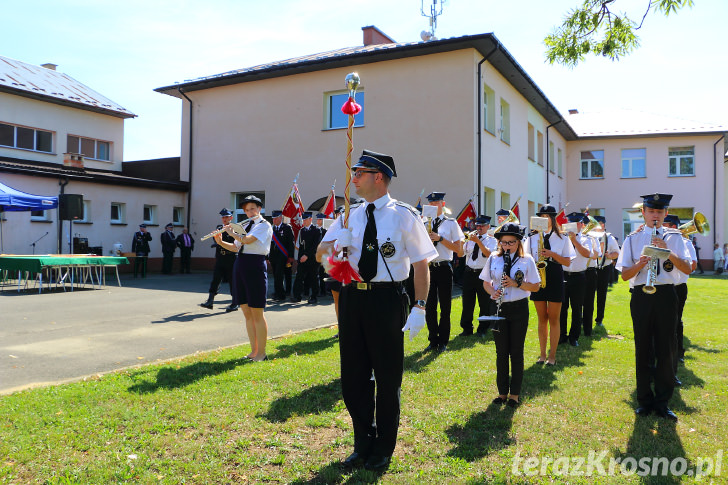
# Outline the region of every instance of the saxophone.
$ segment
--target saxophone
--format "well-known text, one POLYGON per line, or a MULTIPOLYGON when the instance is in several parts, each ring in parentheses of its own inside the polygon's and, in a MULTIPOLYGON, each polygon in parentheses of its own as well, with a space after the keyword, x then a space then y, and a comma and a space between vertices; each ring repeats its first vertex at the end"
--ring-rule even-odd
POLYGON ((547 263, 546 259, 543 255, 544 247, 544 237, 542 231, 538 231, 539 238, 538 249, 538 260, 536 265, 538 270, 541 281, 540 284, 540 288, 546 288, 546 269, 547 263))

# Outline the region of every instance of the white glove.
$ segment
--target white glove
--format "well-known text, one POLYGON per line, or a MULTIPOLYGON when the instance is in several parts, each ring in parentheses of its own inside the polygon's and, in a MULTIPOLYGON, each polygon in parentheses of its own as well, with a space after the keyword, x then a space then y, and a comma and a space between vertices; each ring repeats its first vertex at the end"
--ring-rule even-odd
POLYGON ((425 325, 425 309, 417 307, 413 307, 404 327, 402 329, 403 333, 408 330, 410 331, 410 340, 413 340, 420 331, 425 325))
POLYGON ((347 247, 351 246, 352 242, 352 233, 350 229, 343 229, 338 231, 336 239, 337 239, 337 246, 340 248, 347 247))

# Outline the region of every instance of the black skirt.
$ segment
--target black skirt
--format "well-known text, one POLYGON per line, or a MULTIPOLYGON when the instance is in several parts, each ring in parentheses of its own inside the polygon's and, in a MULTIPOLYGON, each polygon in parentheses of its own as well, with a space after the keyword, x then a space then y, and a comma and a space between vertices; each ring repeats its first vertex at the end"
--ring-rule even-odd
POLYGON ((564 277, 562 265, 553 260, 549 259, 546 268, 546 287, 540 288, 538 292, 531 293, 530 300, 535 301, 563 302, 564 296, 564 277))

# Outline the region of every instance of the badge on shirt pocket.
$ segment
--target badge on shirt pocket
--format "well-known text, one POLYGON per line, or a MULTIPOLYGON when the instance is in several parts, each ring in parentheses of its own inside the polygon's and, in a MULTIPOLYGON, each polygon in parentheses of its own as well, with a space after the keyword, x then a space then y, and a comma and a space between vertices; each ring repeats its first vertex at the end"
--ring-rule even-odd
POLYGON ((380 252, 383 257, 389 259, 395 258, 395 259, 399 258, 398 247, 400 247, 401 237, 400 233, 386 231, 382 231, 381 237, 384 242, 380 244, 380 252))
POLYGON ((394 244, 390 241, 388 240, 382 244, 380 248, 380 251, 383 257, 388 258, 388 259, 393 257, 396 253, 396 248, 394 244))
POLYGON ((672 261, 668 259, 666 259, 663 263, 663 269, 667 272, 672 272, 674 268, 674 265, 672 261))
POLYGON ((523 282, 524 278, 524 274, 522 270, 519 269, 515 274, 514 282, 515 280, 517 284, 520 287, 523 282))

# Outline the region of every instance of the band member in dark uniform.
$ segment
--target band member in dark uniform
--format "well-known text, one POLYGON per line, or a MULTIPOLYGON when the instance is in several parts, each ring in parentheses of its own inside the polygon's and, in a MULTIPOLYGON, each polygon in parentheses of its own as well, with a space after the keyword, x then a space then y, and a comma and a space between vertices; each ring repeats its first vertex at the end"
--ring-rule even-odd
POLYGON ((299 247, 297 272, 293 290, 292 302, 300 302, 303 294, 310 290, 309 304, 316 304, 319 290, 318 273, 318 268, 319 264, 316 260, 316 252, 318 245, 321 240, 321 232, 319 228, 312 224, 312 212, 304 212, 302 217, 304 226, 299 230, 299 247))
MULTIPOLYGON (((328 291, 326 287, 325 280, 327 275, 322 265, 317 261, 319 263, 318 268, 318 272, 319 294, 322 296, 326 296, 328 291)), ((316 214, 316 225, 319 229, 321 233, 321 238, 322 240, 328 230, 324 226, 324 221, 328 217, 324 214, 320 212, 316 214)))
POLYGON ((341 365, 341 384, 344 402, 352 419, 354 431, 354 451, 343 463, 348 466, 364 465, 367 469, 376 471, 388 468, 396 443, 400 412, 400 398, 404 361, 403 331, 409 330, 411 339, 424 327, 425 297, 429 288, 427 261, 438 255, 413 207, 390 198, 388 190, 391 179, 396 173, 392 157, 366 150, 354 167, 353 183, 359 195, 367 200, 349 214, 348 229, 342 228, 342 216, 334 222, 322 243, 320 253, 333 251, 335 242, 337 248, 348 247, 348 261, 359 273, 363 281, 343 286, 340 297, 339 334, 341 365), (416 305, 409 314, 404 281, 408 277, 410 262, 414 266, 416 305))
POLYGON ((215 236, 215 241, 226 249, 232 251, 237 250, 238 254, 233 271, 233 304, 238 305, 244 314, 247 333, 250 341, 251 351, 246 357, 255 362, 267 360, 266 347, 268 330, 264 312, 267 294, 267 272, 266 257, 270 250, 272 235, 272 225, 262 217, 261 210, 263 205, 261 199, 253 195, 249 195, 243 199, 242 208, 249 218, 242 223, 246 226, 244 235, 234 232, 230 226, 226 226, 226 233, 235 239, 234 244, 223 242, 221 233, 215 236))
POLYGON ((498 240, 498 249, 488 258, 480 275, 484 288, 491 297, 493 304, 492 314, 497 313, 506 319, 499 323, 499 331, 493 333, 496 347, 497 361, 497 374, 496 378, 499 395, 492 401, 496 404, 506 403, 511 407, 517 407, 520 403, 519 398, 523 376, 524 364, 524 344, 528 326, 529 312, 528 298, 530 293, 539 289, 540 278, 534 260, 530 254, 524 252, 521 241, 526 228, 513 223, 506 223, 495 236, 498 240), (498 311, 496 302, 500 299, 501 303, 498 311), (509 377, 509 362, 511 371, 509 377))
POLYGON ((172 231, 174 224, 170 223, 165 226, 165 230, 161 235, 161 241, 163 257, 162 268, 162 274, 172 274, 172 267, 174 254, 176 247, 176 239, 174 234, 172 231))
POLYGON ((445 192, 433 192, 427 196, 428 204, 437 207, 437 217, 433 219, 430 238, 438 252, 438 256, 429 264, 430 276, 430 286, 427 299, 426 316, 430 345, 424 350, 442 352, 447 350, 451 327, 451 307, 453 280, 453 273, 452 264, 453 254, 463 256, 463 248, 464 234, 455 219, 446 217, 443 213, 445 205, 445 192), (437 311, 438 302, 440 306, 439 323, 437 311))
POLYGON ((556 365, 556 352, 560 337, 560 318, 561 308, 564 297, 564 282, 563 267, 571 265, 571 261, 575 256, 575 251, 569 238, 561 234, 561 225, 556 221, 557 212, 553 205, 544 205, 537 213, 538 217, 548 217, 548 231, 543 236, 543 251, 539 250, 539 244, 540 235, 536 233, 528 237, 524 245, 526 251, 538 262, 541 256, 547 263, 545 270, 546 278, 546 286, 531 294, 530 298, 534 303, 538 318, 538 330, 540 350, 540 356, 536 363, 544 363, 548 365, 556 365), (548 355, 545 353, 549 344, 548 355))
MULTIPOLYGON (((475 227, 478 234, 472 234, 464 244, 465 266, 462 288, 462 310, 460 322, 462 329, 461 336, 473 335, 473 319, 476 297, 479 305, 479 316, 490 315, 490 297, 486 292, 480 279, 480 274, 487 258, 497 248, 497 240, 486 233, 490 227, 490 216, 481 215, 475 218, 475 227)), ((488 327, 488 322, 480 321, 477 331, 478 336, 484 336, 488 327)))
MULTIPOLYGON (((605 216, 595 216, 595 219, 600 223, 603 234, 599 239, 600 244, 602 248, 602 254, 597 261, 596 312, 595 322, 597 326, 603 325, 604 313, 608 288, 613 280, 614 262, 618 258, 620 249, 619 245, 614 237, 611 233, 607 232, 605 227, 606 221, 605 216)), ((586 318, 591 315, 585 315, 586 318)))
POLYGON ((587 283, 586 272, 590 260, 599 254, 594 249, 591 237, 582 234, 584 214, 577 212, 572 212, 566 217, 571 222, 577 223, 577 233, 569 232, 568 237, 575 250, 575 256, 570 265, 564 268, 564 277, 565 281, 564 296, 560 314, 560 338, 559 343, 564 343, 568 341, 571 346, 579 346, 578 339, 581 335, 584 300, 587 283), (569 307, 571 307, 571 330, 567 333, 569 307))
POLYGON ((146 228, 146 224, 140 224, 139 227, 140 230, 135 233, 132 242, 131 251, 135 253, 134 270, 134 278, 136 278, 139 270, 141 270, 141 277, 145 279, 146 275, 147 259, 150 252, 149 242, 152 241, 152 237, 146 228))
POLYGON ((642 212, 645 222, 644 227, 626 236, 616 267, 622 274, 622 279, 630 282, 631 301, 630 305, 634 334, 637 396, 638 406, 636 414, 644 417, 654 411, 658 416, 677 421, 677 416, 667 407, 674 388, 673 358, 676 351, 675 331, 678 311, 678 300, 674 285, 678 280, 678 273, 690 274, 691 270, 690 256, 680 231, 662 227, 672 195, 655 193, 642 196, 643 202, 642 212), (669 256, 651 263, 651 258, 641 253, 646 245, 669 250, 669 256), (653 377, 651 368, 653 355, 657 362, 653 377), (654 377, 654 393, 650 383, 654 377), (648 292, 644 291, 647 285, 648 292))
POLYGON ((175 242, 180 249, 180 274, 190 273, 191 259, 191 253, 194 249, 195 239, 188 233, 188 229, 186 227, 182 229, 182 234, 178 235, 175 242))
POLYGON ((283 216, 281 211, 276 210, 272 212, 273 222, 273 230, 271 246, 269 256, 273 271, 274 283, 274 300, 284 300, 291 290, 292 272, 292 264, 294 260, 294 238, 293 231, 290 225, 283 222, 283 216))
MULTIPOLYGON (((230 291, 231 297, 233 297, 232 278, 233 267, 235 262, 237 253, 229 250, 216 243, 211 246, 215 248, 215 263, 212 280, 208 292, 209 295, 207 300, 199 305, 205 308, 212 309, 215 296, 218 294, 221 282, 226 281, 230 286, 230 291)), ((232 222, 233 214, 229 209, 223 208, 219 213, 223 224, 218 225, 216 229, 220 229, 232 222)), ((233 244, 235 239, 223 231, 222 236, 222 241, 233 244)), ((228 313, 236 310, 240 307, 233 302, 225 309, 228 313)))

